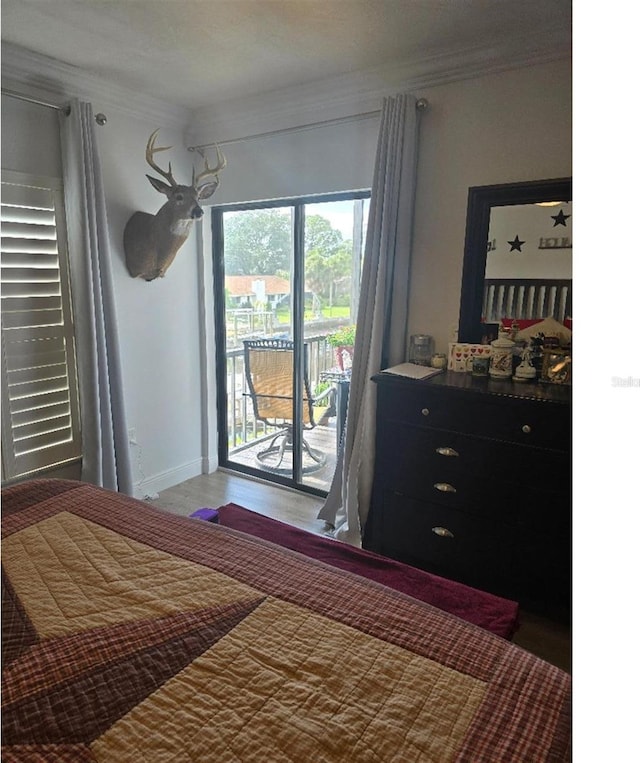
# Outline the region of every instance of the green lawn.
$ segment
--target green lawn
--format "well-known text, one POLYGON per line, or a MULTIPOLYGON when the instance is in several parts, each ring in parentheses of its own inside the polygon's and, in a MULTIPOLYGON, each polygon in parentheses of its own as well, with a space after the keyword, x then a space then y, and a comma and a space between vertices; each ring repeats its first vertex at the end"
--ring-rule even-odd
MULTIPOLYGON (((323 317, 328 318, 349 318, 350 314, 350 306, 335 306, 333 307, 323 307, 321 312, 323 317)), ((290 311, 287 309, 278 309, 276 312, 276 316, 279 323, 288 324, 290 323, 290 311)), ((305 310, 304 320, 311 320, 314 316, 312 310, 305 310)))

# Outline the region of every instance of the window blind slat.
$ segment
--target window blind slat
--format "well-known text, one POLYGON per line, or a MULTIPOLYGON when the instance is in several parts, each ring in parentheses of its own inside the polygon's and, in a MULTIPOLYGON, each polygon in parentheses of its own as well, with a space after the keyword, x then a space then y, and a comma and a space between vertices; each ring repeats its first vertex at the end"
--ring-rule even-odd
POLYGON ((60 280, 60 271, 56 268, 3 268, 1 270, 1 275, 2 283, 9 282, 33 283, 36 282, 51 282, 58 283, 60 280))
POLYGON ((15 400, 27 397, 32 398, 53 392, 68 389, 68 377, 67 379, 66 368, 63 375, 51 376, 44 379, 36 379, 29 381, 25 381, 14 384, 10 383, 7 392, 11 400, 15 400))
POLYGON ((63 417, 70 417, 71 413, 71 409, 68 402, 54 403, 45 407, 34 409, 28 409, 14 415, 13 422, 14 427, 19 427, 37 424, 50 418, 63 417))
POLYGON ((56 364, 42 365, 8 372, 8 382, 10 389, 16 385, 37 381, 45 381, 50 379, 59 378, 67 375, 66 362, 56 364))
POLYGON ((60 295, 51 295, 37 296, 29 295, 27 296, 14 296, 16 297, 3 296, 2 301, 2 306, 3 314, 13 314, 25 311, 61 310, 62 306, 62 300, 60 295))
POLYGON ((6 359, 10 370, 20 367, 25 367, 31 364, 36 365, 42 358, 46 362, 47 353, 65 351, 65 339, 63 327, 49 327, 41 330, 31 329, 23 331, 15 330, 6 333, 4 345, 6 359))
POLYGON ((22 328, 61 325, 63 325, 63 318, 61 308, 56 310, 20 311, 13 313, 8 313, 3 316, 3 324, 6 331, 22 328))
POLYGON ((57 248, 51 252, 37 252, 17 251, 13 250, 9 251, 3 249, 2 266, 7 272, 12 268, 41 268, 58 269, 58 259, 57 248))
POLYGON ((64 388, 59 390, 47 392, 40 395, 28 397, 21 397, 10 400, 12 413, 22 413, 30 410, 61 403, 67 403, 69 399, 69 390, 64 388))
POLYGON ((53 341, 40 343, 44 346, 36 352, 17 352, 7 359, 7 375, 25 370, 62 363, 67 365, 67 355, 64 343, 63 341, 53 340, 53 341))
POLYGON ((48 436, 54 433, 59 433, 54 441, 58 442, 67 440, 70 434, 71 426, 70 416, 61 416, 44 419, 27 425, 14 427, 14 439, 18 442, 34 438, 40 438, 43 436, 48 436), (59 435, 62 431, 65 435, 59 435))
POLYGON ((62 464, 72 461, 78 457, 78 452, 75 440, 72 439, 66 442, 43 448, 42 450, 36 450, 17 454, 14 458, 16 473, 20 475, 28 475, 32 473, 36 476, 38 472, 46 466, 53 466, 62 464))
MULTIPOLYGON (((55 209, 41 209, 30 207, 26 207, 12 206, 6 203, 6 199, 3 198, 0 209, 0 222, 4 225, 13 223, 27 225, 40 225, 55 226, 55 209)), ((3 185, 3 197, 5 193, 3 185)))
POLYGON ((15 441, 15 452, 17 457, 23 454, 28 454, 41 449, 67 443, 71 441, 71 430, 69 426, 58 431, 43 433, 23 439, 15 441))
POLYGON ((1 244, 3 253, 23 253, 36 255, 40 253, 45 254, 57 254, 57 244, 56 240, 32 238, 8 238, 2 237, 1 244))
POLYGON ((45 223, 28 220, 9 220, 3 219, 0 227, 2 238, 9 241, 13 238, 20 239, 24 238, 31 239, 35 239, 56 240, 56 234, 55 221, 52 220, 45 223))
POLYGON ((60 295, 61 291, 60 282, 51 282, 26 283, 16 282, 2 282, 2 298, 16 297, 47 296, 60 295))
POLYGON ((64 341, 65 335, 63 326, 53 325, 49 326, 42 326, 22 329, 18 328, 5 332, 5 342, 8 355, 15 351, 19 351, 36 354, 42 347, 41 342, 48 340, 54 341, 60 339, 64 341))

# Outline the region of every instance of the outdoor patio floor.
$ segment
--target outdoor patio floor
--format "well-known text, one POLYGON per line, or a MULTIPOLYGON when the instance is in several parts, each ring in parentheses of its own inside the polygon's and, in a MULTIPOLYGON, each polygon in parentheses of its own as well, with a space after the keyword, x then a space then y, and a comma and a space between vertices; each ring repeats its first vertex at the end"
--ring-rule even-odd
MULTIPOLYGON (((326 456, 326 462, 323 467, 313 472, 303 474, 302 481, 304 485, 328 492, 335 468, 336 460, 337 442, 335 418, 328 418, 326 423, 316 425, 313 429, 304 432, 304 438, 311 448, 318 450, 326 456)), ((271 438, 266 438, 252 444, 245 445, 229 453, 230 466, 237 464, 259 469, 263 468, 256 458, 256 453, 265 448, 271 438)), ((264 470, 264 478, 268 480, 271 472, 264 470)), ((288 464, 291 465, 291 458, 289 454, 288 459, 288 464)), ((283 472, 283 476, 290 476, 290 470, 288 474, 283 472)), ((305 458, 305 464, 309 462, 305 458)))

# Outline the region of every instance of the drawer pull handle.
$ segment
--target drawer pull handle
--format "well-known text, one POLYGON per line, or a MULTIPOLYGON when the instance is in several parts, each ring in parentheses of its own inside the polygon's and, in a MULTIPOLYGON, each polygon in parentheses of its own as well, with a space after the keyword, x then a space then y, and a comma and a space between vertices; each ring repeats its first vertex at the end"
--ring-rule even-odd
POLYGON ((455 449, 448 447, 436 447, 436 452, 441 455, 449 457, 458 457, 459 453, 455 449))
POLYGON ((428 408, 427 409, 426 407, 421 410, 422 415, 426 417, 427 416, 428 416, 430 412, 428 408))
POLYGON ((455 538, 452 532, 446 528, 441 526, 437 526, 432 528, 432 532, 440 537, 455 538))
POLYGON ((530 434, 532 432, 532 428, 530 425, 526 424, 523 426, 522 427, 522 432, 526 434, 530 434))
POLYGON ((441 492, 452 493, 457 492, 455 487, 448 483, 435 483, 434 488, 441 492))

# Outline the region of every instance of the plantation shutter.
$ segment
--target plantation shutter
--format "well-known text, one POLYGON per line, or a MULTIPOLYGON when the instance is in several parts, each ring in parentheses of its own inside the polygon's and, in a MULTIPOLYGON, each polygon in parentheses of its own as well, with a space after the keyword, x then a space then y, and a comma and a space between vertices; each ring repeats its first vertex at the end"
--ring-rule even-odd
POLYGON ((67 261, 63 197, 57 181, 13 182, 16 174, 2 173, 1 215, 2 394, 2 447, 3 479, 9 479, 61 464, 80 457, 79 413, 75 366, 75 356, 67 261))

